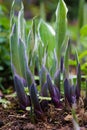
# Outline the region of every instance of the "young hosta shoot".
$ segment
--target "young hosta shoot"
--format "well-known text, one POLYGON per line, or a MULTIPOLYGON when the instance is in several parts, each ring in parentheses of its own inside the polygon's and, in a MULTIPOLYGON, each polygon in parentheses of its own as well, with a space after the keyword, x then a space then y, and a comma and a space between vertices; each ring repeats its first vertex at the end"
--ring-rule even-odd
POLYGON ((26 109, 27 106, 30 105, 30 101, 24 90, 24 83, 23 85, 24 80, 16 74, 14 74, 14 82, 16 91, 19 101, 20 105, 22 109, 26 109))
POLYGON ((34 109, 35 114, 40 118, 43 118, 43 112, 40 105, 37 95, 37 93, 35 84, 32 84, 30 87, 30 93, 31 103, 34 109))
POLYGON ((64 82, 64 86, 65 100, 65 104, 67 100, 70 106, 73 105, 75 106, 76 105, 76 101, 78 94, 77 92, 76 94, 76 87, 75 86, 70 84, 69 80, 66 78, 64 82))
POLYGON ((26 50, 25 47, 26 49, 24 41, 20 38, 18 36, 18 45, 19 59, 21 72, 24 78, 26 78, 26 67, 28 63, 27 62, 26 50))
POLYGON ((17 38, 18 40, 17 31, 17 26, 15 23, 12 27, 12 32, 10 38, 10 43, 11 41, 10 45, 11 57, 11 66, 13 63, 14 68, 16 69, 16 73, 20 75, 22 78, 22 75, 20 65, 19 54, 18 47, 18 43, 17 38))
POLYGON ((70 91, 71 87, 69 82, 67 78, 64 80, 64 88, 65 100, 65 104, 67 100, 71 107, 72 100, 71 97, 71 92, 70 91))
POLYGON ((60 93, 58 88, 52 84, 51 78, 49 74, 47 74, 47 79, 48 89, 53 102, 55 106, 56 107, 60 107, 60 93))
POLYGON ((80 64, 78 64, 77 69, 77 78, 76 91, 76 97, 78 100, 80 96, 81 86, 81 71, 80 64))
POLYGON ((44 65, 43 64, 39 74, 40 80, 41 92, 43 96, 44 90, 46 90, 46 86, 48 86, 44 83, 46 83, 46 79, 47 71, 44 65))
POLYGON ((56 50, 58 62, 58 69, 60 65, 60 60, 62 55, 61 54, 62 46, 66 36, 67 21, 67 8, 63 0, 59 0, 59 1, 56 11, 56 50))
POLYGON ((42 87, 41 94, 43 97, 48 97, 49 95, 48 90, 48 86, 47 82, 45 83, 44 84, 42 87))
POLYGON ((42 41, 43 45, 43 47, 47 48, 48 46, 48 53, 49 53, 54 50, 55 46, 55 41, 56 43, 55 38, 55 32, 53 28, 51 27, 53 26, 51 26, 47 23, 45 21, 41 20, 39 24, 38 31, 39 32, 40 40, 42 41))
POLYGON ((27 65, 26 70, 26 78, 28 87, 30 90, 30 87, 34 81, 33 75, 32 74, 27 65))
POLYGON ((71 87, 71 91, 70 89, 71 93, 72 103, 74 105, 76 105, 76 99, 75 86, 73 84, 71 87))
POLYGON ((40 79, 40 83, 41 87, 43 86, 46 81, 47 70, 46 69, 44 65, 43 64, 39 74, 40 79))
MULTIPOLYGON (((56 63, 52 63, 55 62, 54 59, 55 61, 53 52, 55 48, 56 43, 55 45, 56 42, 55 37, 55 32, 53 28, 51 28, 53 27, 49 25, 49 24, 42 20, 41 19, 38 27, 38 29, 39 39, 41 43, 40 44, 42 44, 43 52, 41 52, 43 55, 42 59, 44 56, 44 61, 46 62, 44 62, 46 66, 49 71, 54 72, 50 70, 52 69, 52 66, 56 63), (44 51, 44 55, 43 53, 44 51)), ((42 45, 38 45, 40 46, 42 45)))
POLYGON ((57 70, 54 76, 54 83, 56 86, 56 88, 57 86, 60 92, 60 78, 61 74, 60 76, 60 70, 57 70))
POLYGON ((64 59, 62 55, 60 62, 60 69, 58 69, 54 75, 54 84, 59 88, 59 92, 60 90, 61 84, 59 83, 63 80, 64 70, 64 59))

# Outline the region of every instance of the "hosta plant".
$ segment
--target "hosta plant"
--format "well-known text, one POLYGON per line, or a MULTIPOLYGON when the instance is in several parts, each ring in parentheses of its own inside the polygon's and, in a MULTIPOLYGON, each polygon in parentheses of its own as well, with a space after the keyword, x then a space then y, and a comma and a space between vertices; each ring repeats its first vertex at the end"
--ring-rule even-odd
MULTIPOLYGON (((29 33, 28 33, 26 25, 27 23, 24 18, 24 8, 22 2, 20 2, 21 7, 19 11, 17 6, 17 9, 16 7, 17 1, 14 0, 12 5, 11 14, 11 28, 10 43, 11 61, 11 65, 13 76, 15 88, 19 102, 20 105, 22 109, 26 110, 26 106, 31 108, 31 113, 34 112, 37 117, 39 117, 43 118, 44 116, 44 112, 45 108, 49 106, 49 103, 53 103, 55 107, 59 108, 63 108, 62 102, 63 98, 66 106, 67 101, 70 107, 71 107, 78 102, 80 96, 81 86, 81 75, 80 64, 77 62, 77 73, 76 84, 71 82, 75 80, 74 79, 69 77, 71 76, 69 72, 69 59, 71 48, 71 44, 66 32, 67 32, 67 9, 65 4, 63 0, 59 0, 59 2, 56 11, 56 16, 55 29, 50 25, 43 20, 40 19, 40 20, 36 17, 31 20, 30 25, 29 33), (36 83, 36 78, 40 82, 36 83), (28 90, 27 94, 26 92, 26 87, 28 90)), ((78 62, 77 52, 76 55, 76 62, 77 60, 78 62)), ((87 93, 86 96, 87 98, 87 93)))

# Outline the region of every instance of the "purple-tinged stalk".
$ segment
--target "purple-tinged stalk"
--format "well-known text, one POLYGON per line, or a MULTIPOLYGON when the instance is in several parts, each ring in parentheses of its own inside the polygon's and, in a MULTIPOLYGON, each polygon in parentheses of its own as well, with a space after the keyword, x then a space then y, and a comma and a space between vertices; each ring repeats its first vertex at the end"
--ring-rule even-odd
POLYGON ((26 76, 27 84, 30 91, 30 87, 34 81, 33 75, 32 74, 27 65, 26 70, 26 76))
POLYGON ((65 58, 61 57, 60 64, 60 69, 56 71, 55 75, 54 76, 54 83, 58 88, 60 92, 61 86, 61 84, 60 83, 62 79, 61 80, 62 75, 64 78, 64 59, 65 58))
POLYGON ((42 118, 43 120, 43 112, 40 105, 37 95, 36 87, 34 83, 30 86, 30 93, 31 103, 35 113, 38 118, 42 118))
POLYGON ((54 76, 54 83, 56 86, 56 88, 57 86, 60 92, 60 78, 61 74, 60 76, 60 70, 57 70, 54 76))
POLYGON ((64 87, 65 101, 65 105, 67 102, 67 100, 70 106, 73 104, 76 104, 76 100, 75 87, 73 85, 71 86, 68 79, 66 78, 64 82, 64 87))
POLYGON ((46 88, 47 89, 46 79, 47 71, 44 65, 43 64, 39 74, 40 80, 41 92, 42 95, 45 96, 48 95, 47 92, 46 88), (46 94, 45 93, 46 91, 46 94), (45 95, 44 95, 44 94, 45 94, 45 95))
POLYGON ((60 93, 58 88, 52 84, 51 78, 49 74, 47 74, 47 79, 48 89, 53 102, 55 106, 56 107, 60 107, 61 106, 60 101, 60 93))
POLYGON ((65 104, 66 104, 68 100, 68 102, 71 107, 71 102, 72 102, 71 98, 70 87, 71 87, 67 78, 64 80, 64 90, 65 100, 65 104))
POLYGON ((71 92, 71 97, 72 103, 75 107, 76 104, 76 97, 75 90, 75 86, 73 84, 71 87, 70 94, 71 92))
POLYGON ((63 73, 64 71, 64 57, 62 55, 60 63, 60 72, 63 73))
POLYGON ((39 74, 40 79, 40 83, 41 87, 43 86, 46 81, 46 75, 47 71, 44 65, 43 64, 39 74))
POLYGON ((17 95, 20 105, 22 109, 26 109, 26 107, 30 105, 30 101, 24 90, 24 88, 23 79, 16 74, 14 74, 14 82, 17 95))
POLYGON ((45 83, 44 84, 42 87, 41 95, 44 97, 48 97, 49 95, 48 90, 48 86, 47 82, 45 83))
POLYGON ((81 88, 81 71, 80 64, 78 64, 77 69, 77 77, 76 90, 76 96, 77 100, 79 100, 81 88))

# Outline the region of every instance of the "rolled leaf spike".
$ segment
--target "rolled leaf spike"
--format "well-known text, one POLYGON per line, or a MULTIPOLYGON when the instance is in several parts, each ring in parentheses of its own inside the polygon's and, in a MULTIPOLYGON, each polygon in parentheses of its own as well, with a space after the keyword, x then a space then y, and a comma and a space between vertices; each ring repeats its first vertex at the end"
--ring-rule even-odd
POLYGON ((47 76, 47 80, 48 88, 50 95, 55 106, 56 107, 60 107, 61 103, 60 105, 60 93, 57 87, 53 85, 49 74, 47 76))
POLYGON ((32 106, 34 107, 34 111, 37 116, 43 118, 43 112, 40 105, 37 95, 36 87, 35 84, 32 84, 30 87, 30 95, 32 106))
POLYGON ((27 106, 31 104, 30 103, 29 99, 24 90, 24 88, 23 81, 24 83, 23 79, 16 74, 14 76, 14 82, 17 95, 19 100, 20 106, 24 109, 26 109, 27 106))
POLYGON ((54 83, 58 88, 60 92, 60 70, 59 70, 55 73, 54 78, 54 83))

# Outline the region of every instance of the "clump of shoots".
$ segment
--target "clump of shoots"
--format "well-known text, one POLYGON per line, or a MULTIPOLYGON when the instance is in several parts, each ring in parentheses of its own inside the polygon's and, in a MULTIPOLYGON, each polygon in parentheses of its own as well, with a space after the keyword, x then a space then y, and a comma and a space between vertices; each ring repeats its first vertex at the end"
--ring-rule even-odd
MULTIPOLYGON (((65 42, 67 29, 67 9, 65 4, 63 0, 59 0, 59 1, 56 12, 56 21, 55 23, 56 27, 55 31, 49 24, 42 20, 43 21, 40 20, 39 24, 35 23, 36 19, 36 18, 32 20, 32 24, 29 33, 27 37, 26 31, 25 20, 23 14, 24 14, 23 9, 23 4, 18 14, 18 17, 15 17, 14 13, 12 13, 11 24, 11 29, 12 31, 10 39, 11 45, 10 43, 11 55, 11 62, 12 68, 15 87, 21 108, 25 110, 27 106, 28 107, 31 107, 31 114, 34 114, 34 116, 39 118, 44 119, 44 111, 47 106, 47 110, 48 109, 49 101, 54 104, 55 108, 59 108, 62 106, 61 101, 62 94, 61 93, 62 89, 61 86, 65 86, 64 87, 65 105, 69 105, 71 109, 72 107, 73 121, 74 127, 78 126, 78 128, 79 128, 74 110, 77 102, 79 100, 81 88, 81 70, 79 62, 77 65, 77 78, 76 85, 72 84, 71 83, 69 77, 69 61, 71 45, 70 40, 68 42, 65 42), (40 82, 40 85, 36 86, 36 82, 34 79, 35 75, 33 74, 37 74, 37 76, 40 82), (29 88, 28 89, 28 94, 25 93, 25 87, 29 88), (63 45, 65 46, 64 50, 65 50, 63 54, 61 53, 63 49, 63 45), (51 78, 52 76, 52 79, 54 75, 54 82, 51 78), (55 57, 54 54, 54 50, 55 52, 55 57), (65 43, 67 43, 66 47, 65 43), (36 69, 37 71, 34 70, 36 69)), ((86 97, 84 101, 84 107, 87 108, 87 80, 86 82, 86 97)))

